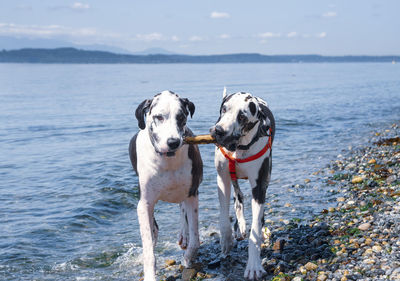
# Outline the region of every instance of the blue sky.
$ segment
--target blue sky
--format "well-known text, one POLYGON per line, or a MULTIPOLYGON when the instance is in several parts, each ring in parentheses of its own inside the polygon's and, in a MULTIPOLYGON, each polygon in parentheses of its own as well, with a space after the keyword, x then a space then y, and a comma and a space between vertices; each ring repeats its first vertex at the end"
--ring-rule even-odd
POLYGON ((0 19, 0 36, 10 36, 24 38, 47 38, 67 41, 79 44, 102 44, 120 47, 132 51, 140 51, 147 48, 160 47, 177 53, 194 54, 213 54, 247 52, 255 52, 265 54, 273 54, 372 55, 400 55, 400 0, 344 0, 338 1, 312 0, 238 1, 216 0, 191 1, 175 0, 150 0, 146 1, 124 0, 81 0, 77 1, 55 0, 1 0, 0 19))

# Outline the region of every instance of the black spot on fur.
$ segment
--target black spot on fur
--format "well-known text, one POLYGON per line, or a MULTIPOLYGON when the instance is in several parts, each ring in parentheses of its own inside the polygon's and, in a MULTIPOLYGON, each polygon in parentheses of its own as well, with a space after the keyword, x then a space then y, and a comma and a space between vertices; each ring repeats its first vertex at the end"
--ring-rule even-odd
POLYGON ((185 213, 185 218, 186 224, 188 224, 188 220, 187 213, 185 213))
POLYGON ((136 142, 138 134, 137 132, 132 138, 129 145, 129 154, 132 166, 137 175, 138 175, 137 168, 137 157, 136 142))
POLYGON ((253 127, 260 121, 255 121, 257 122, 248 122, 243 128, 244 132, 249 132, 252 128, 253 130, 253 127))
MULTIPOLYGON (((129 145, 129 154, 131 163, 133 168, 137 175, 138 177, 139 175, 137 169, 137 155, 136 142, 138 134, 137 132, 132 138, 129 145)), ((140 197, 140 188, 138 188, 139 192, 139 199, 140 197)))
POLYGON ((265 136, 269 134, 268 130, 270 126, 272 133, 272 141, 273 143, 275 132, 275 121, 274 117, 272 113, 268 107, 261 103, 259 103, 260 110, 259 111, 259 118, 262 123, 261 126, 260 130, 262 134, 266 135, 265 136), (268 121, 269 119, 269 123, 268 121))
POLYGON ((223 105, 232 98, 234 94, 230 94, 232 95, 228 95, 224 98, 223 99, 223 100, 220 107, 220 114, 222 111, 223 105))
POLYGON ((238 229, 238 221, 239 220, 235 219, 234 228, 235 233, 238 229))
MULTIPOLYGON (((188 152, 188 156, 190 160, 191 158, 192 164, 192 168, 191 172, 192 176, 192 182, 190 190, 188 195, 189 197, 198 195, 198 188, 202 180, 203 172, 203 164, 201 156, 198 148, 197 145, 194 145, 190 144, 189 147, 188 152)), ((193 133, 189 130, 191 129, 187 128, 185 134, 187 136, 193 136, 193 133)))
POLYGON ((240 94, 246 94, 246 92, 240 92, 240 94))
POLYGON ((159 229, 159 227, 154 217, 153 216, 153 221, 154 225, 157 230, 159 229))
POLYGON ((256 106, 254 102, 250 102, 249 104, 249 108, 252 115, 254 116, 256 113, 256 106))
POLYGON ((186 116, 187 114, 185 115, 183 111, 179 111, 176 117, 177 123, 178 128, 181 130, 183 129, 186 124, 186 120, 187 120, 186 116))
POLYGON ((253 97, 251 95, 247 95, 245 99, 245 103, 246 102, 253 97))
POLYGON ((150 140, 154 148, 155 146, 156 148, 155 143, 157 143, 159 141, 159 137, 157 133, 154 133, 153 124, 155 123, 151 123, 149 130, 150 132, 149 137, 150 135, 150 140))
POLYGON ((269 176, 271 172, 272 165, 270 165, 270 161, 269 157, 272 157, 272 153, 270 156, 265 158, 260 168, 256 182, 256 186, 252 189, 252 194, 257 203, 261 204, 265 203, 265 200, 266 190, 268 186, 269 176))
POLYGON ((243 204, 243 198, 242 194, 238 193, 238 200, 240 204, 243 204))
POLYGON ((261 225, 264 226, 265 225, 265 221, 264 212, 262 214, 261 221, 261 225))

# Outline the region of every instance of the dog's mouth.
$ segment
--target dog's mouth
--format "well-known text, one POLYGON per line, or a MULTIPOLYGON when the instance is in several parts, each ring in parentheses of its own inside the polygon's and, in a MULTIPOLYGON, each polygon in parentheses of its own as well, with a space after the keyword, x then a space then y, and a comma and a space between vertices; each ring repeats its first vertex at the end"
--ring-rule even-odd
POLYGON ((214 127, 210 129, 211 136, 216 139, 217 144, 224 147, 230 151, 235 151, 237 148, 241 135, 237 134, 227 135, 218 134, 218 132, 216 132, 215 127, 214 127))

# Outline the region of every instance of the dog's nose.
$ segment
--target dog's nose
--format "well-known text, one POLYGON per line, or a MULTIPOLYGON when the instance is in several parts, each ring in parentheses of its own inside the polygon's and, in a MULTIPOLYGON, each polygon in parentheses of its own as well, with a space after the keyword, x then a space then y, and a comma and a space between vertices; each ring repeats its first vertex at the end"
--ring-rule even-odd
POLYGON ((215 125, 215 131, 216 135, 220 136, 224 136, 225 135, 225 131, 224 130, 221 126, 217 125, 216 127, 215 125))
POLYGON ((167 143, 169 147, 169 148, 174 149, 178 148, 180 144, 180 139, 178 138, 169 138, 167 141, 167 143))

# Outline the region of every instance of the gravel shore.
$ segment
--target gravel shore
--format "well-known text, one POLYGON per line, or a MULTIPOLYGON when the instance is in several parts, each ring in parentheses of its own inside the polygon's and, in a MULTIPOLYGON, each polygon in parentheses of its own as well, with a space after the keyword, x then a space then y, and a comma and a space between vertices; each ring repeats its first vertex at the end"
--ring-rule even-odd
MULTIPOLYGON (((400 280, 400 129, 397 124, 388 129, 373 135, 370 144, 351 151, 346 155, 341 155, 327 167, 315 173, 325 174, 325 182, 337 195, 337 206, 325 209, 308 221, 295 219, 277 224, 268 224, 264 231, 265 237, 262 252, 263 265, 267 273, 262 280, 291 280, 295 281, 306 280, 400 280)), ((174 261, 167 261, 164 268, 160 270, 162 280, 242 280, 247 258, 247 240, 237 241, 230 255, 223 260, 219 255, 220 250, 218 234, 211 233, 212 238, 201 246, 196 263, 192 269, 185 269, 174 261)))

